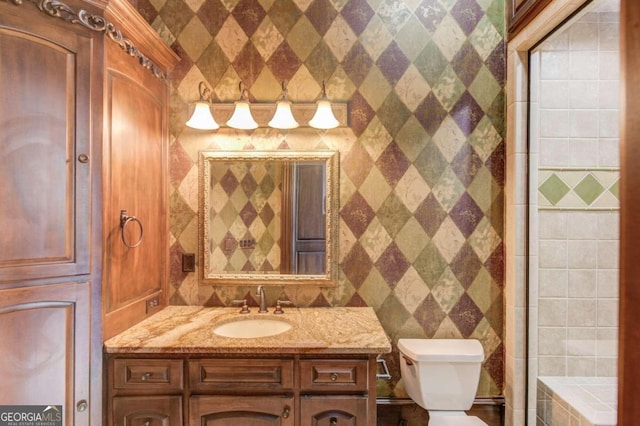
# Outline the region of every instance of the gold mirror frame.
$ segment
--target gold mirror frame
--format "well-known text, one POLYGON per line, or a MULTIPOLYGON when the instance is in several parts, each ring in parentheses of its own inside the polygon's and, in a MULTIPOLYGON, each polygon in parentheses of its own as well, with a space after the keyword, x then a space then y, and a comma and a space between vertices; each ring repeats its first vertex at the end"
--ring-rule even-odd
POLYGON ((251 285, 255 284, 335 286, 337 282, 338 266, 337 262, 339 193, 339 152, 333 151, 201 151, 199 157, 199 209, 200 215, 198 224, 200 279, 200 285, 251 285), (325 166, 325 206, 326 210, 325 227, 326 244, 325 249, 325 273, 316 275, 251 273, 224 273, 210 270, 210 219, 211 197, 209 190, 211 183, 211 162, 232 162, 281 161, 294 161, 323 162, 325 166))

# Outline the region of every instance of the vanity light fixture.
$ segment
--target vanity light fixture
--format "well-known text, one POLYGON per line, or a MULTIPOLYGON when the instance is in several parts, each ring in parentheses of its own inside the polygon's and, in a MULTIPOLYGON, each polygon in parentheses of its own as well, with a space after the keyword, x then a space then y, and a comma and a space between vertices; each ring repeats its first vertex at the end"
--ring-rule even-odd
POLYGON ((291 108, 291 102, 287 98, 287 92, 284 81, 282 81, 282 96, 276 105, 276 110, 272 118, 267 125, 270 127, 280 129, 292 129, 297 128, 299 124, 294 117, 291 108))
POLYGON ((322 96, 317 102, 316 107, 316 111, 313 117, 309 122, 309 126, 319 129, 330 129, 338 127, 340 123, 336 118, 333 112, 331 102, 327 99, 325 82, 323 80, 322 87, 322 96))
POLYGON ((210 99, 211 90, 208 88, 204 82, 200 82, 199 87, 199 91, 200 99, 195 102, 194 110, 186 125, 193 128, 203 130, 215 130, 219 128, 219 124, 215 120, 210 109, 211 104, 210 99))
POLYGON ((238 129, 249 130, 257 128, 258 124, 253 118, 249 104, 247 93, 249 92, 243 86, 242 82, 240 82, 239 87, 241 94, 240 100, 235 102, 235 106, 233 114, 230 119, 226 122, 227 126, 238 129))
POLYGON ((194 128, 204 130, 215 130, 220 127, 215 118, 225 123, 228 127, 245 130, 250 130, 267 126, 283 130, 306 126, 324 130, 331 129, 341 126, 348 126, 348 118, 347 103, 332 103, 327 99, 325 83, 323 81, 321 95, 317 102, 298 102, 294 103, 289 100, 285 82, 282 82, 282 92, 278 102, 263 102, 249 103, 248 91, 240 81, 240 99, 234 103, 224 102, 212 102, 212 92, 202 80, 199 84, 199 91, 200 99, 194 103, 194 112, 185 125, 194 128))

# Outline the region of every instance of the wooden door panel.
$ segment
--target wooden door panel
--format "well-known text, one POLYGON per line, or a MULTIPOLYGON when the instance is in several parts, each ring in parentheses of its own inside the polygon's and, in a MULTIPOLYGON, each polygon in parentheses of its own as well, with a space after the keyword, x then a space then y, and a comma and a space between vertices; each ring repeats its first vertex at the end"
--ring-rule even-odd
POLYGON ((240 396, 236 397, 226 396, 195 396, 190 398, 189 405, 189 425, 224 426, 290 426, 294 425, 293 398, 289 397, 267 396, 240 396))
POLYGON ((89 343, 90 285, 86 283, 68 283, 44 286, 35 291, 29 288, 6 289, 0 291, 0 373, 0 405, 62 405, 65 424, 88 424, 88 411, 76 412, 75 407, 78 402, 89 399, 89 343))
POLYGON ((29 28, 13 29, 13 16, 0 14, 0 49, 2 56, 0 63, 0 148, 0 230, 0 282, 85 274, 89 272, 90 177, 89 155, 90 137, 90 74, 91 39, 72 33, 56 32, 46 26, 38 27, 38 35, 28 32, 29 28), (79 155, 87 155, 87 162, 78 161, 79 155))
POLYGON ((302 397, 301 402, 301 423, 305 425, 314 426, 365 426, 369 425, 368 412, 367 413, 368 401, 366 396, 314 396, 310 397, 302 397))
MULTIPOLYGON (((110 231, 108 243, 109 280, 119 285, 110 287, 109 308, 117 308, 141 296, 161 290, 162 269, 156 267, 166 253, 162 252, 165 227, 161 200, 167 195, 161 178, 163 163, 163 106, 161 101, 138 83, 119 73, 109 71, 110 119, 111 123, 110 148, 111 173, 110 186, 110 210, 105 218, 105 224, 110 231), (120 210, 125 210, 139 220, 144 230, 141 244, 135 248, 127 248, 122 241, 120 227, 120 210)), ((133 222, 126 227, 125 238, 129 244, 135 243, 140 236, 137 224, 133 222)))
POLYGON ((110 423, 113 426, 127 425, 128 426, 180 426, 183 424, 182 419, 182 397, 178 396, 142 396, 140 397, 116 397, 113 401, 113 417, 110 423))

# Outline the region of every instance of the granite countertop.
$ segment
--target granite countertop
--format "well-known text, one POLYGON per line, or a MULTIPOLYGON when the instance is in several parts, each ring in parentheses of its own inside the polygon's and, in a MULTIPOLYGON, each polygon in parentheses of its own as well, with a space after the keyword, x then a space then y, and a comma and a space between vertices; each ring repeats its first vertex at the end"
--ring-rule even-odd
POLYGON ((159 312, 105 342, 104 347, 105 352, 123 354, 127 353, 220 354, 238 353, 251 354, 377 354, 390 352, 391 348, 389 340, 372 308, 333 307, 329 308, 298 308, 284 307, 285 313, 281 315, 272 314, 273 308, 266 314, 258 314, 255 307, 250 314, 239 314, 238 308, 215 308, 195 306, 168 306, 159 312), (292 329, 274 336, 255 338, 235 338, 221 337, 213 333, 212 329, 215 325, 237 319, 256 319, 254 318, 283 320, 292 324, 292 329))

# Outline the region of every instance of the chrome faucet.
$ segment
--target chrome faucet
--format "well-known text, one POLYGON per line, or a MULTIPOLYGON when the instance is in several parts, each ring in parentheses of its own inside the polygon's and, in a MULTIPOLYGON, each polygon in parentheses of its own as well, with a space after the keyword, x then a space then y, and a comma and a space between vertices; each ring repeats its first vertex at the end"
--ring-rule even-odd
POLYGON ((267 313, 268 311, 267 306, 266 295, 265 297, 264 286, 260 285, 257 290, 257 294, 260 298, 259 303, 259 313, 267 313))

